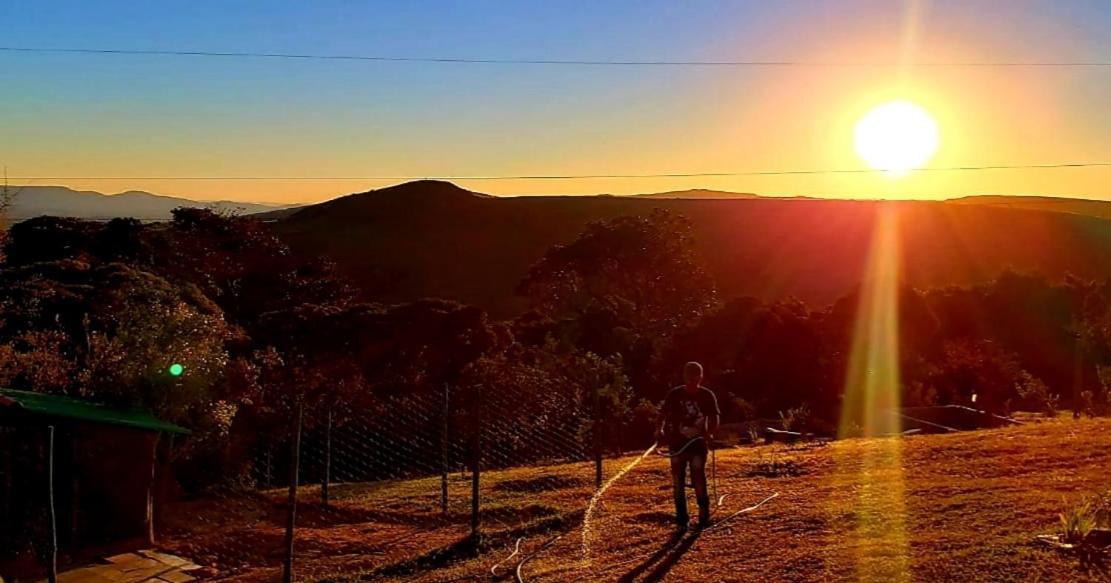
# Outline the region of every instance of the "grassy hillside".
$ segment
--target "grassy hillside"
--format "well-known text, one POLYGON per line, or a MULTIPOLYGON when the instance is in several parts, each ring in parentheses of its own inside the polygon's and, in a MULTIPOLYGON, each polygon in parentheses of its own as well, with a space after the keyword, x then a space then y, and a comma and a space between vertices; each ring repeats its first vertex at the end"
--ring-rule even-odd
POLYGON ((750 295, 772 300, 791 294, 820 306, 850 291, 860 281, 877 211, 885 204, 898 208, 908 282, 921 287, 987 281, 1006 268, 1038 272, 1057 279, 1068 272, 1087 277, 1111 276, 1111 221, 1073 214, 934 202, 882 202, 806 199, 702 199, 619 197, 543 197, 497 198, 467 191, 445 182, 422 181, 345 197, 300 210, 276 225, 284 237, 302 251, 329 256, 375 300, 405 301, 424 296, 443 297, 481 306, 496 316, 513 316, 524 307, 512 291, 530 267, 551 246, 573 240, 588 222, 663 208, 688 217, 694 225, 698 245, 724 296, 750 295))
MULTIPOLYGON (((508 558, 519 538, 521 552, 498 571, 503 580, 523 557, 530 557, 522 568, 525 581, 611 580, 726 581, 906 580, 919 581, 1096 581, 1075 559, 1033 542, 1037 534, 1056 532, 1058 512, 1084 495, 1111 487, 1107 480, 1111 459, 1111 420, 1060 419, 995 430, 897 439, 847 440, 820 447, 763 446, 721 450, 717 456, 720 493, 727 495, 717 516, 725 516, 777 492, 779 496, 758 509, 700 535, 670 541, 667 461, 652 455, 607 490, 592 520, 584 559, 582 516, 593 487, 588 463, 485 472, 483 479, 485 541, 477 551, 466 542, 468 482, 456 473, 451 478, 451 513, 439 514, 439 479, 335 486, 338 499, 328 511, 316 503, 316 487, 303 488, 297 544, 300 580, 344 580, 361 570, 365 580, 448 582, 488 578, 491 567, 508 558)), ((273 491, 259 496, 192 501, 176 509, 164 548, 216 567, 227 580, 265 581, 279 572, 283 491, 273 491)), ((633 458, 606 462, 606 475, 610 477, 633 458)))
POLYGON ((946 201, 951 204, 970 204, 1043 211, 1076 214, 1111 220, 1111 201, 1037 196, 984 195, 986 196, 972 196, 946 201))

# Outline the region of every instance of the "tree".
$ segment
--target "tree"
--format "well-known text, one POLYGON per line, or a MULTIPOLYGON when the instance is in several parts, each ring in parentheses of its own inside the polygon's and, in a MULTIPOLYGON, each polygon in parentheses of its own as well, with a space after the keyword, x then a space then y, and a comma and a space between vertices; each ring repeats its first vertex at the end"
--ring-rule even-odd
MULTIPOLYGON (((321 482, 321 502, 328 505, 332 454, 332 429, 337 422, 343 424, 369 397, 360 363, 352 361, 349 351, 351 335, 346 323, 348 319, 361 313, 367 307, 355 306, 356 313, 334 306, 302 305, 290 309, 263 314, 257 327, 256 340, 269 344, 271 351, 258 359, 267 367, 266 373, 272 389, 280 390, 267 401, 269 413, 285 418, 300 408, 308 408, 307 426, 324 425, 324 461, 321 482)), ((381 313, 376 307, 370 307, 371 313, 381 313)), ((280 425, 280 420, 269 425, 280 425)))
POLYGON ((562 348, 554 342, 539 347, 515 344, 502 351, 487 355, 473 362, 464 372, 464 385, 484 387, 482 406, 487 408, 489 416, 513 422, 490 424, 487 428, 488 441, 497 444, 497 458, 507 464, 564 458, 583 459, 590 453, 627 444, 629 440, 624 431, 629 419, 632 394, 618 355, 606 358, 590 353, 562 348))
POLYGON ((87 261, 92 251, 92 242, 95 232, 101 228, 95 223, 71 218, 42 216, 17 223, 11 227, 5 244, 4 253, 7 264, 18 266, 27 265, 38 262, 47 262, 71 259, 87 261))
POLYGON ((684 218, 657 209, 651 215, 619 217, 610 221, 592 223, 573 243, 553 247, 530 271, 518 288, 538 312, 560 316, 578 316, 595 311, 608 312, 640 333, 667 336, 694 320, 716 304, 716 294, 712 281, 695 253, 691 226, 684 218))
POLYGON ((972 405, 992 413, 1004 413, 1021 398, 1034 397, 1037 386, 1045 387, 1040 380, 1023 370, 1016 355, 1003 349, 996 343, 984 340, 961 339, 945 342, 941 359, 933 364, 928 375, 928 383, 936 392, 941 403, 972 405))
POLYGON ((344 306, 354 298, 354 290, 336 274, 332 265, 324 260, 301 258, 275 235, 267 225, 249 217, 225 216, 206 209, 175 208, 169 228, 152 232, 150 244, 154 259, 149 269, 171 280, 191 282, 222 308, 229 322, 244 327, 250 334, 264 313, 294 309, 300 305, 344 306))
POLYGON ((30 390, 58 392, 128 407, 142 407, 170 421, 186 422, 201 414, 214 397, 213 387, 219 387, 226 358, 224 343, 231 336, 219 309, 193 286, 175 286, 155 275, 116 263, 96 267, 77 261, 61 261, 7 269, 0 276, 0 293, 6 299, 0 307, 0 338, 8 345, 11 367, 6 374, 30 390), (175 377, 167 371, 174 362, 183 366, 184 374, 175 377), (64 377, 66 382, 50 382, 45 379, 64 377))
POLYGON ((692 323, 717 304, 715 287, 696 252, 690 224, 684 218, 658 209, 647 216, 627 216, 590 224, 574 242, 551 248, 529 272, 517 290, 526 297, 537 316, 552 321, 551 333, 568 343, 603 357, 621 353, 628 373, 635 386, 653 384, 647 375, 653 360, 679 330, 692 323))
MULTIPOLYGON (((1103 413, 1111 409, 1111 278, 1101 284, 1090 283, 1081 288, 1081 309, 1076 324, 1078 358, 1087 364, 1087 368, 1094 374, 1081 375, 1083 380, 1091 379, 1084 388, 1079 386, 1082 403, 1092 414, 1103 413)), ((1079 414, 1079 407, 1074 403, 1074 414, 1079 414)))

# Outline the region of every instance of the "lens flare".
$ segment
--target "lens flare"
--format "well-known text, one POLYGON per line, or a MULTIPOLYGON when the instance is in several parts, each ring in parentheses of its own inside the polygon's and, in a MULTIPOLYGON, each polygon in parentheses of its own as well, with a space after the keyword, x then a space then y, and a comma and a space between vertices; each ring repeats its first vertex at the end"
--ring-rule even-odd
POLYGON ((840 437, 869 437, 840 442, 835 452, 838 468, 834 478, 837 488, 855 492, 854 508, 849 509, 856 517, 856 527, 849 540, 856 551, 855 566, 859 580, 909 581, 909 548, 906 531, 905 483, 901 459, 900 382, 899 357, 899 302, 900 254, 897 207, 883 205, 877 214, 865 277, 861 289, 843 400, 840 437))
POLYGON ((172 363, 168 369, 169 374, 173 376, 178 377, 182 375, 184 371, 184 367, 179 363, 172 363))
POLYGON ((898 318, 900 258, 897 209, 890 205, 883 205, 878 211, 874 228, 867 267, 860 293, 845 389, 840 430, 841 437, 861 436, 870 437, 894 434, 900 431, 899 417, 892 412, 900 406, 899 382, 899 326, 898 318))

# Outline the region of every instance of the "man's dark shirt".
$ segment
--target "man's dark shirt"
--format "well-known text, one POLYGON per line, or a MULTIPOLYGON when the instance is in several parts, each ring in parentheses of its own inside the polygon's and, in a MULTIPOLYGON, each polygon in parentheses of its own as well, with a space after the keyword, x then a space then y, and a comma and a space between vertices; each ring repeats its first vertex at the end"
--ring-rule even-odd
MULTIPOLYGON (((664 416, 664 429, 668 442, 668 447, 673 451, 677 451, 689 442, 691 438, 682 434, 682 430, 687 427, 689 435, 703 435, 705 419, 710 416, 721 415, 715 394, 707 388, 701 386, 692 396, 683 385, 671 390, 666 396, 662 406, 662 412, 664 416), (692 434, 691 429, 697 430, 692 434)), ((692 444, 692 447, 705 448, 705 444, 692 444)))

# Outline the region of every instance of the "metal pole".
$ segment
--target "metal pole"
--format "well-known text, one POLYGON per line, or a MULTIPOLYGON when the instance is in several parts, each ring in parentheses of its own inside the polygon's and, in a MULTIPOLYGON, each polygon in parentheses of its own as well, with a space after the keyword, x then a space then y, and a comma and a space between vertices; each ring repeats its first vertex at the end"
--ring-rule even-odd
POLYGON ((322 504, 326 506, 329 504, 329 488, 331 472, 332 436, 333 409, 330 405, 327 410, 325 433, 325 453, 323 478, 321 485, 322 504))
POLYGON ((55 428, 52 424, 48 429, 48 493, 49 527, 50 532, 48 566, 48 583, 57 583, 57 531, 54 492, 54 468, 55 432, 55 428))
POLYGON ((601 488, 603 475, 601 444, 599 432, 600 426, 600 413, 598 388, 594 387, 592 393, 592 415, 593 419, 592 426, 592 443, 595 466, 595 483, 596 489, 601 488))
POLYGON ((449 445, 450 399, 450 386, 445 382, 442 416, 441 449, 441 511, 446 514, 448 510, 448 484, 449 462, 449 445))
POLYGON ((294 538, 296 515, 297 494, 299 478, 300 445, 303 413, 303 404, 298 404, 295 420, 295 426, 292 447, 292 455, 290 463, 290 478, 288 490, 288 504, 287 521, 285 537, 286 554, 283 569, 283 583, 292 583, 292 578, 294 551, 294 538))
POLYGON ((479 497, 481 450, 481 432, 482 428, 481 413, 481 385, 477 385, 473 388, 471 414, 472 418, 471 439, 471 462, 472 466, 471 493, 471 537, 477 537, 480 523, 479 517, 480 505, 479 497))

